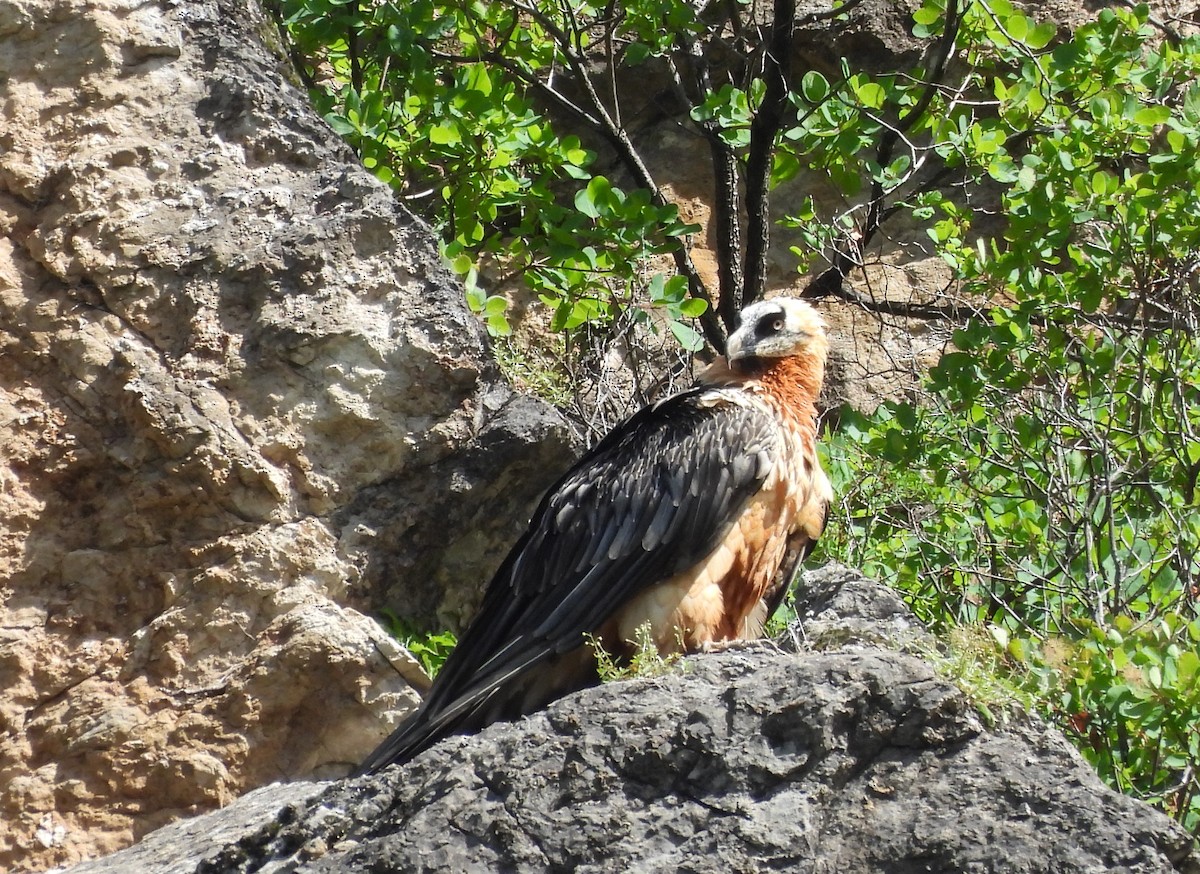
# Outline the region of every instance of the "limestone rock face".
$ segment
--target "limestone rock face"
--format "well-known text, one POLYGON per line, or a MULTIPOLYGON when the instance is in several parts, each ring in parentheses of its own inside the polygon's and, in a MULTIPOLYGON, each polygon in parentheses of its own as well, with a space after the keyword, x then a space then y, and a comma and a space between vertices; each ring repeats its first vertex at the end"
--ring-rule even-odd
POLYGON ((190 872, 499 871, 685 871, 887 872, 1200 872, 1200 860, 1183 828, 1144 804, 1106 789, 1058 732, 1026 717, 994 730, 983 726, 965 695, 921 659, 892 647, 920 644, 922 632, 889 591, 843 568, 830 567, 809 575, 800 626, 794 637, 832 649, 785 652, 766 644, 688 658, 668 676, 615 683, 569 696, 519 723, 494 725, 477 736, 449 739, 408 763, 372 777, 321 786, 308 783, 280 786, 275 812, 263 791, 199 820, 172 825, 125 852, 75 868, 70 874, 113 874, 133 870, 190 872))
POLYGON ((110 0, 0 0, 0 690, 0 870, 37 869, 119 848, 173 818, 216 807, 264 781, 341 774, 382 737, 425 680, 418 666, 354 606, 380 602, 383 592, 411 591, 410 616, 456 618, 492 568, 568 452, 564 427, 542 405, 513 395, 494 375, 481 333, 452 277, 439 264, 431 233, 362 168, 287 79, 287 65, 267 48, 274 30, 255 5, 223 0, 152 4, 110 0), (494 490, 473 494, 484 474, 494 490))

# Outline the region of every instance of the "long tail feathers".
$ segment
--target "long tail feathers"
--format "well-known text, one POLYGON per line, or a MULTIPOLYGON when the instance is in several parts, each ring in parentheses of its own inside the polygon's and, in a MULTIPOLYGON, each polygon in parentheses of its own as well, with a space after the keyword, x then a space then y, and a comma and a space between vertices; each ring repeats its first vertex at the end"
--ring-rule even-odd
POLYGON ((502 668, 498 666, 485 678, 476 681, 458 695, 448 699, 431 693, 424 704, 403 723, 360 764, 353 775, 373 774, 394 763, 405 763, 449 735, 479 730, 496 721, 511 720, 540 709, 562 695, 596 683, 595 659, 589 646, 580 646, 561 656, 542 646, 515 656, 502 668))

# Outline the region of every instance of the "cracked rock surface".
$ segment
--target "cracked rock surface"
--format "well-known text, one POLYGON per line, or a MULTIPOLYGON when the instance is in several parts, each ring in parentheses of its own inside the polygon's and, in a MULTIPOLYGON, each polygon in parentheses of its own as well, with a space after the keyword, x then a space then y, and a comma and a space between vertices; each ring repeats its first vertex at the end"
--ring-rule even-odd
POLYGON ((536 716, 442 743, 408 764, 371 777, 333 783, 285 785, 274 813, 261 793, 198 821, 174 825, 124 853, 75 868, 70 874, 111 874, 132 869, 186 872, 630 871, 961 872, 1199 872, 1200 863, 1184 830, 1150 807, 1107 790, 1061 735, 1033 719, 1019 719, 1000 729, 984 728, 965 695, 917 657, 884 647, 887 640, 911 640, 912 620, 897 613, 893 594, 843 568, 830 567, 807 576, 812 599, 800 605, 804 623, 829 629, 875 623, 878 632, 867 642, 847 639, 833 650, 786 652, 768 643, 688 658, 668 676, 613 683, 564 698, 536 716))
POLYGON ((450 623, 463 613, 568 451, 564 427, 542 405, 513 395, 499 380, 460 287, 440 265, 432 234, 367 173, 287 78, 287 65, 267 47, 274 31, 255 5, 224 0, 134 4, 125 0, 0 0, 0 690, 0 870, 35 870, 113 851, 174 818, 212 809, 265 782, 345 774, 415 701, 421 669, 359 611, 402 591, 408 616, 450 623))

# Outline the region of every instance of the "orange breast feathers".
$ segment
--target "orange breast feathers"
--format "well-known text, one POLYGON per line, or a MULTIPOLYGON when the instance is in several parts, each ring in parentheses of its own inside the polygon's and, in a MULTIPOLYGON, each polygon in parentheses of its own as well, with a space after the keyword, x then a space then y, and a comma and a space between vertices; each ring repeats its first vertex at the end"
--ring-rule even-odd
POLYGON ((748 377, 720 365, 717 378, 729 403, 769 412, 779 428, 771 469, 758 493, 751 498, 715 548, 698 563, 636 597, 616 615, 601 637, 621 651, 623 643, 635 640, 640 626, 648 626, 659 651, 696 651, 714 643, 761 636, 766 621, 781 600, 801 561, 811 550, 822 533, 833 490, 819 462, 816 443, 817 419, 816 403, 823 375, 824 348, 819 354, 788 356, 771 361, 748 377))

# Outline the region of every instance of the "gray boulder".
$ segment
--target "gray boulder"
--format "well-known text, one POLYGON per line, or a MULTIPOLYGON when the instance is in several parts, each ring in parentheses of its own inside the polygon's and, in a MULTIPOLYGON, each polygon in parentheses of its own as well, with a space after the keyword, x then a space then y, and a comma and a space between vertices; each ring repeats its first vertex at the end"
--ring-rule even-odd
POLYGON ((889 591, 842 568, 832 567, 808 575, 801 624, 822 631, 874 628, 868 639, 846 637, 834 650, 789 652, 768 642, 689 658, 665 676, 612 683, 564 698, 536 716, 444 742, 411 762, 373 777, 326 784, 293 784, 257 792, 218 813, 170 827, 123 853, 72 869, 72 874, 146 870, 181 872, 501 871, 862 872, 1200 872, 1200 861, 1187 834, 1161 813, 1107 789, 1060 734, 1033 718, 1015 718, 1001 728, 985 728, 965 694, 920 658, 887 646, 928 643, 889 591))

